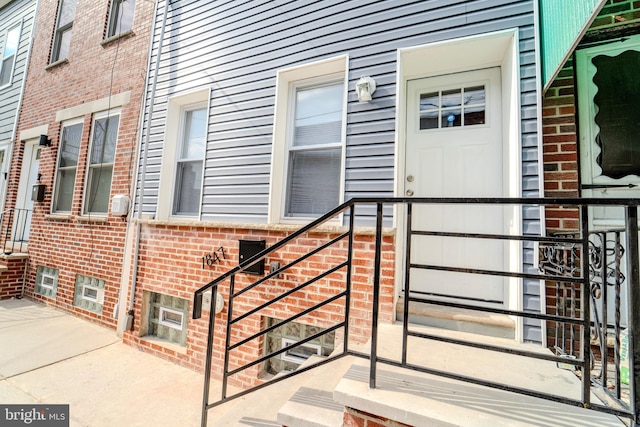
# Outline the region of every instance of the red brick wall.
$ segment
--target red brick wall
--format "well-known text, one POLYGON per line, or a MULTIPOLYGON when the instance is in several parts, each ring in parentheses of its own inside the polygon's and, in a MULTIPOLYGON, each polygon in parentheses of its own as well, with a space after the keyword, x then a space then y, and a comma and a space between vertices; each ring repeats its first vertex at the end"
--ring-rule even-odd
POLYGON ((14 297, 18 297, 22 295, 24 273, 27 260, 24 256, 0 256, 0 268, 7 268, 0 270, 0 300, 14 297))
MULTIPOLYGON (((286 236, 287 232, 258 229, 231 229, 197 226, 176 226, 155 224, 142 226, 138 279, 136 290, 134 331, 125 333, 125 342, 187 367, 197 370, 203 370, 208 322, 207 312, 198 320, 189 319, 187 344, 184 351, 145 338, 146 331, 140 331, 141 311, 144 291, 158 292, 186 299, 191 301, 195 290, 237 265, 239 240, 266 240, 268 248, 286 236), (202 257, 220 247, 224 248, 226 259, 209 267, 202 268, 202 257)), ((234 318, 268 300, 345 261, 348 253, 346 240, 322 251, 287 271, 279 278, 273 278, 246 292, 234 300, 234 318)), ((345 267, 238 323, 232 329, 232 344, 259 332, 266 317, 282 319, 300 312, 345 290, 345 267)), ((360 343, 366 341, 370 334, 373 293, 373 260, 374 234, 360 234, 355 236, 350 311, 350 339, 360 343)), ((386 234, 383 239, 380 321, 389 323, 393 318, 394 258, 394 237, 386 234)), ((334 232, 318 232, 303 236, 269 256, 265 266, 267 273, 270 262, 288 263, 338 235, 334 232)), ((332 326, 344 320, 344 297, 295 321, 322 327, 332 326)), ((221 283, 220 290, 225 300, 225 309, 216 318, 213 373, 217 378, 221 377, 225 331, 223 326, 228 314, 229 280, 221 283)), ((233 368, 263 355, 264 342, 257 339, 235 349, 231 355, 233 368)), ((234 383, 247 385, 256 383, 261 368, 257 366, 236 376, 234 383)), ((235 293, 264 276, 238 274, 235 284, 235 293)))
POLYGON ((343 427, 412 427, 406 424, 384 418, 371 414, 347 407, 344 412, 343 423, 343 427))
MULTIPOLYGON (((22 131, 47 124, 52 146, 42 148, 39 170, 42 184, 46 185, 46 197, 43 203, 35 203, 30 236, 29 249, 30 260, 27 275, 26 296, 68 311, 106 326, 115 328, 114 310, 120 282, 126 223, 122 218, 109 216, 105 222, 79 221, 86 174, 86 161, 93 116, 89 110, 83 117, 84 125, 71 214, 63 219, 54 219, 49 216, 52 200, 52 193, 62 123, 56 121, 56 112, 131 90, 131 101, 122 107, 121 111, 111 194, 130 194, 132 174, 135 162, 138 122, 147 63, 154 2, 142 1, 136 2, 133 33, 102 45, 109 4, 107 0, 78 2, 73 28, 70 51, 67 62, 49 68, 49 61, 57 11, 58 2, 52 0, 39 3, 32 50, 18 127, 18 136, 22 131), (76 274, 82 274, 106 280, 105 302, 101 315, 73 307, 73 293, 76 274), (38 264, 60 269, 57 296, 55 300, 32 294, 38 264)), ((23 141, 16 141, 9 178, 7 207, 12 207, 16 202, 20 172, 25 145, 23 141)))

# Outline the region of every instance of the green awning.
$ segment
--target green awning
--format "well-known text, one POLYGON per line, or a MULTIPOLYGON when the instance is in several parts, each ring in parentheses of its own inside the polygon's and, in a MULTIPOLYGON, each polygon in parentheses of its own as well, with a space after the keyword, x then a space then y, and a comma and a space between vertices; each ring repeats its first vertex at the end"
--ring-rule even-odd
POLYGON ((593 20, 607 0, 539 0, 541 49, 543 86, 545 92, 561 68, 571 54, 593 20))

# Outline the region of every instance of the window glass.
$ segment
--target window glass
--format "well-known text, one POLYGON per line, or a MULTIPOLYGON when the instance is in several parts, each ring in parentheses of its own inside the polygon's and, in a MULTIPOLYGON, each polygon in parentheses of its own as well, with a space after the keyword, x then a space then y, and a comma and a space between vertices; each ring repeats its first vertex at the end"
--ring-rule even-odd
POLYGON ((2 63, 0 67, 0 86, 2 86, 10 83, 12 75, 15 58, 19 42, 20 34, 20 26, 15 26, 7 32, 5 44, 2 57, 2 63))
POLYGON ((53 208, 53 212, 69 212, 71 211, 76 172, 83 125, 79 124, 63 127, 59 151, 59 157, 53 208))
POLYGON ((294 129, 288 159, 288 170, 285 205, 285 215, 291 217, 318 216, 339 205, 342 152, 342 141, 344 90, 343 83, 339 82, 320 86, 296 89, 295 102, 294 129))
POLYGON ((135 5, 135 0, 113 0, 111 6, 109 17, 109 29, 106 37, 111 37, 128 31, 132 29, 135 5))
POLYGON ((184 111, 183 122, 184 129, 179 149, 179 156, 176 167, 176 179, 174 189, 174 200, 173 215, 198 215, 199 211, 201 191, 203 164, 205 153, 207 125, 206 108, 184 111))
POLYGON ((55 62, 63 59, 68 58, 69 54, 72 32, 73 21, 75 16, 76 6, 76 0, 61 0, 53 45, 51 62, 55 62))
POLYGON ((148 295, 149 300, 148 325, 148 335, 154 336, 159 338, 182 346, 186 346, 189 301, 184 299, 163 294, 151 292, 148 295))
POLYGON ((484 86, 475 86, 466 88, 459 88, 421 94, 419 98, 420 119, 419 126, 420 130, 451 128, 466 126, 480 125, 485 123, 485 115, 486 107, 484 86))
POLYGON ((597 88, 597 92, 593 100, 596 106, 595 122, 600 128, 594 142, 599 146, 601 151, 596 160, 598 164, 602 169, 602 175, 617 179, 630 175, 640 175, 640 144, 636 143, 640 131, 640 98, 636 95, 640 94, 640 81, 637 77, 637 71, 640 67, 640 52, 629 50, 615 56, 599 55, 592 59, 596 72, 593 81, 597 88))
POLYGON ((90 153, 90 162, 88 171, 87 190, 85 193, 85 198, 84 213, 100 213, 105 214, 108 212, 113 169, 119 121, 119 116, 110 116, 112 117, 98 119, 94 120, 93 135, 90 153))

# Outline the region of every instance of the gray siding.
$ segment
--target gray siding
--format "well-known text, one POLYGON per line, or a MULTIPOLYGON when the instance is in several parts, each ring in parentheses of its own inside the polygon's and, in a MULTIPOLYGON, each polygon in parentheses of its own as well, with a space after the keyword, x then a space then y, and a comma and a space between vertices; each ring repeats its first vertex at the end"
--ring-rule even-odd
POLYGON ((0 143, 11 142, 17 119, 17 114, 26 71, 36 8, 36 0, 15 0, 10 2, 0 10, 0 56, 4 52, 7 30, 22 22, 22 27, 13 73, 13 79, 11 84, 0 89, 0 143))
MULTIPOLYGON (((345 200, 355 197, 392 197, 394 190, 394 141, 396 106, 396 58, 398 49, 445 40, 518 27, 520 41, 523 196, 539 196, 539 186, 535 44, 533 0, 445 0, 411 1, 336 0, 279 2, 263 1, 216 1, 178 0, 170 3, 161 56, 158 61, 160 30, 165 1, 159 2, 149 76, 158 68, 157 86, 154 100, 147 99, 143 135, 149 135, 148 158, 143 211, 155 213, 168 96, 195 88, 212 87, 212 92, 202 211, 202 220, 263 223, 267 221, 276 72, 281 69, 343 54, 349 54, 345 200), (356 80, 364 75, 374 76, 378 85, 374 100, 366 104, 359 104, 353 91, 356 80), (154 102, 153 117, 149 118, 149 102, 154 102)), ((525 283, 525 307, 534 311, 540 310, 539 286, 534 283, 525 283)), ((537 234, 540 230, 538 209, 523 209, 525 232, 537 234)), ((360 209, 358 213, 358 224, 372 224, 373 209, 360 209)), ((540 328, 534 323, 527 331, 527 340, 540 341, 540 328)), ((532 269, 532 249, 526 248, 524 270, 532 269)), ((389 220, 392 212, 388 209, 386 215, 389 220)))

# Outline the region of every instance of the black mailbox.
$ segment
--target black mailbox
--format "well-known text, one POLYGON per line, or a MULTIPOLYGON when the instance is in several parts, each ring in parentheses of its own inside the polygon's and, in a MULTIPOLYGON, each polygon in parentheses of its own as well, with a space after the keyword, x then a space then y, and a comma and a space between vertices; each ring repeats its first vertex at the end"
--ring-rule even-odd
POLYGON ((44 201, 45 195, 45 188, 46 188, 44 184, 35 184, 32 189, 31 201, 35 201, 40 202, 44 201))
MULTIPOLYGON (((255 241, 251 240, 239 240, 239 262, 240 264, 249 259, 256 254, 262 251, 266 248, 266 240, 259 240, 255 241)), ((264 274, 264 267, 265 263, 264 259, 263 259, 248 268, 242 271, 245 273, 253 274, 257 274, 261 275, 264 274)))

